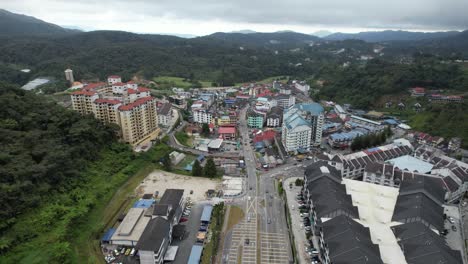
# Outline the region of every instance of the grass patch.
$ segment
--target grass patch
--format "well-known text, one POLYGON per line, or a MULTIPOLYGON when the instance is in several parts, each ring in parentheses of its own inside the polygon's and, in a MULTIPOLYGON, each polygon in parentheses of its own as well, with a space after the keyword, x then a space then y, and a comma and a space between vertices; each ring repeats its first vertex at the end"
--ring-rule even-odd
POLYGON ((186 89, 189 88, 196 87, 194 86, 208 87, 212 86, 210 81, 197 81, 194 83, 186 79, 181 77, 167 76, 160 76, 158 77, 154 77, 153 80, 154 81, 158 84, 158 88, 163 89, 169 89, 173 87, 182 88, 186 89))
POLYGON ((227 231, 231 230, 234 226, 235 225, 239 223, 244 217, 245 216, 244 212, 240 207, 236 206, 231 206, 230 208, 230 212, 226 230, 227 231))
POLYGON ((179 131, 175 133, 175 137, 179 143, 183 145, 188 147, 192 147, 193 142, 192 138, 185 133, 181 131, 179 131))
POLYGON ((225 210, 224 203, 221 203, 214 206, 213 211, 211 222, 208 229, 211 235, 209 242, 205 244, 201 261, 202 264, 208 264, 212 263, 216 257, 219 244, 220 240, 220 235, 221 231, 224 221, 224 216, 225 210))

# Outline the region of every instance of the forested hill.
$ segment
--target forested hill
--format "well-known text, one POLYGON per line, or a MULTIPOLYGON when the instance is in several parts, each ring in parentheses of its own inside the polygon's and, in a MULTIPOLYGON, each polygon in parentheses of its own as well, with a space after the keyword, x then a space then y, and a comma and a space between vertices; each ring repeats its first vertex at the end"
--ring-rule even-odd
POLYGON ((371 42, 401 41, 415 41, 422 40, 437 39, 449 37, 458 35, 460 32, 456 31, 436 32, 415 32, 403 31, 385 30, 383 31, 374 31, 354 33, 334 33, 324 37, 324 39, 331 40, 337 40, 356 39, 371 42))
POLYGON ((295 32, 285 31, 286 32, 281 32, 263 33, 255 32, 247 34, 243 33, 229 33, 219 32, 206 36, 200 38, 212 39, 221 40, 227 43, 231 43, 240 45, 255 46, 261 46, 274 49, 283 48, 291 48, 319 41, 323 41, 318 37, 314 36, 295 32))
POLYGON ((0 211, 0 233, 14 223, 16 218, 26 210, 38 206, 46 198, 56 193, 65 192, 80 180, 80 173, 86 166, 89 161, 93 160, 102 149, 115 141, 114 130, 91 117, 82 117, 78 113, 65 109, 53 102, 49 102, 46 97, 23 91, 12 85, 0 82, 0 203, 3 207, 0 211))
POLYGON ((59 35, 80 32, 76 30, 66 29, 54 24, 48 23, 33 17, 14 13, 7 11, 3 9, 0 9, 0 36, 17 36, 46 35, 59 35))

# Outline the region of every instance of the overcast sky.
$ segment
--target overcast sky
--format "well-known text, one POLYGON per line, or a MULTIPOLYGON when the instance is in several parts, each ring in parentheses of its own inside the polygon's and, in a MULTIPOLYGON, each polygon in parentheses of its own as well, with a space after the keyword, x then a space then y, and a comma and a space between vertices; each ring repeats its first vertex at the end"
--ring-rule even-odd
POLYGON ((198 35, 204 35, 220 31, 226 32, 245 29, 267 32, 282 30, 292 30, 305 33, 310 33, 320 30, 348 32, 389 29, 397 29, 417 31, 458 30, 468 29, 468 0, 280 0, 138 0, 0 0, 0 7, 12 12, 26 14, 59 25, 76 26, 86 30, 121 30, 145 33, 178 33, 198 35))

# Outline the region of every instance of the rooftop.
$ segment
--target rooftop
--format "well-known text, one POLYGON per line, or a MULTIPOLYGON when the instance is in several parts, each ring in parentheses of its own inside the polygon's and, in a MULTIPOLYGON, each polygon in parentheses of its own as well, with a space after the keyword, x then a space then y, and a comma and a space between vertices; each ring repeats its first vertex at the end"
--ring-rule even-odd
POLYGON ((168 238, 170 230, 170 225, 169 221, 161 217, 157 217, 151 220, 150 220, 136 246, 137 250, 147 251, 158 252, 165 239, 168 238))
POLYGON ((433 165, 427 162, 421 160, 409 155, 405 155, 403 156, 388 160, 386 161, 388 162, 401 170, 407 170, 415 172, 424 173, 428 173, 432 170, 433 166, 433 165))

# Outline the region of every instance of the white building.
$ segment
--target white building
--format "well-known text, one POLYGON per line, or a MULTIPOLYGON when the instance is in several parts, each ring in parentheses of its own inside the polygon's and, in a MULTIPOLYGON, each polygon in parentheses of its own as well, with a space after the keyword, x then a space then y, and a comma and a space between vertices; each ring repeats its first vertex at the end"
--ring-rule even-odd
POLYGON ((319 146, 321 143, 323 123, 324 123, 323 107, 316 103, 305 103, 295 105, 287 110, 283 115, 282 138, 283 145, 286 151, 296 151, 301 150, 306 151, 310 151, 312 146, 319 146))
POLYGON ((193 119, 195 123, 204 124, 208 124, 213 122, 213 116, 211 112, 210 113, 209 108, 206 102, 202 101, 197 101, 192 104, 191 109, 193 117, 193 119))
POLYGON ((282 109, 287 109, 292 106, 296 103, 295 96, 291 95, 280 94, 274 98, 276 100, 277 104, 277 106, 284 108, 282 109))
POLYGON ((121 77, 117 75, 110 75, 112 76, 108 76, 108 84, 112 85, 113 84, 122 82, 121 79, 121 77))
POLYGON ((293 81, 293 83, 296 89, 300 90, 301 92, 308 93, 310 89, 310 86, 304 81, 293 81))
POLYGON ((73 71, 70 69, 66 69, 65 72, 65 77, 67 81, 71 84, 75 81, 74 80, 73 71))

